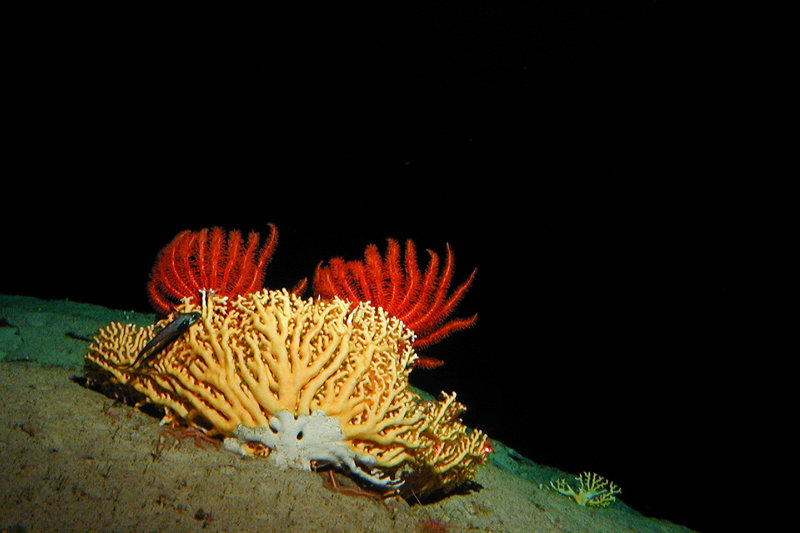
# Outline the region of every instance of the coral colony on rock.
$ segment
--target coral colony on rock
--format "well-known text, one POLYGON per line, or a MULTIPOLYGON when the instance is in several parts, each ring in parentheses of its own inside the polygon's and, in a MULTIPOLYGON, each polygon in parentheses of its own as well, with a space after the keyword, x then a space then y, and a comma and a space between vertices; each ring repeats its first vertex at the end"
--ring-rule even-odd
POLYGON ((291 291, 263 289, 263 276, 277 243, 277 229, 272 224, 270 235, 263 247, 254 231, 245 241, 237 230, 226 234, 221 228, 182 232, 158 254, 148 287, 153 306, 166 317, 147 328, 113 322, 100 330, 86 354, 89 383, 112 396, 136 403, 162 406, 166 414, 161 422, 224 439, 224 448, 249 456, 266 457, 279 468, 292 467, 307 470, 329 465, 349 475, 371 491, 417 497, 437 491, 447 492, 469 481, 491 450, 483 432, 468 428, 458 419, 464 408, 453 394, 442 393, 440 401, 426 401, 409 387, 408 377, 414 366, 431 367, 441 363, 420 358, 415 350, 436 342, 452 332, 474 324, 476 317, 446 321, 473 280, 474 274, 451 295, 447 294, 453 273, 453 258, 449 245, 443 275, 438 275, 438 257, 432 251, 425 274, 418 269, 414 244, 408 240, 402 264, 399 245, 390 239, 385 260, 373 245, 366 249, 364 262, 334 259, 316 269, 313 298, 301 298, 305 279, 291 291))

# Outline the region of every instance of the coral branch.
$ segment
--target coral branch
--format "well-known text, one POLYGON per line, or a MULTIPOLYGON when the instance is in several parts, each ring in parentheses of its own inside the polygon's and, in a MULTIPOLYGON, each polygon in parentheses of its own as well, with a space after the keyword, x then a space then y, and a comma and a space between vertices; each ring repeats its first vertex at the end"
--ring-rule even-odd
POLYGON ((576 489, 564 478, 550 482, 550 487, 563 495, 572 498, 579 506, 607 507, 612 504, 616 499, 616 495, 621 493, 621 489, 614 483, 595 473, 586 471, 575 477, 579 485, 576 489))

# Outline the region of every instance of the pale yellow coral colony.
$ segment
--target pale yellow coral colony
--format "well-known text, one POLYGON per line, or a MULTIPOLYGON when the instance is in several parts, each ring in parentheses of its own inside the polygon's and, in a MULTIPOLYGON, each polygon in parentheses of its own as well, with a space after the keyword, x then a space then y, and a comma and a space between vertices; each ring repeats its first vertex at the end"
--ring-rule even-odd
POLYGON ((332 462, 378 487, 412 490, 418 495, 441 488, 448 489, 473 477, 475 467, 486 459, 486 435, 463 425, 458 417, 465 408, 455 400, 455 394, 443 394, 442 401, 425 401, 409 388, 408 377, 416 354, 412 346, 413 334, 402 322, 366 302, 356 305, 340 300, 303 299, 285 291, 265 290, 228 299, 207 293, 199 304, 186 301, 159 324, 145 328, 113 323, 100 330, 86 357, 92 380, 102 386, 135 392, 141 404, 147 402, 165 406, 167 422, 178 419, 227 437, 225 447, 250 455, 271 455, 281 463, 308 469, 313 462, 332 462), (200 312, 202 317, 182 336, 145 364, 132 364, 144 345, 179 313, 200 312), (290 426, 295 428, 291 438, 285 438, 290 426), (298 446, 301 435, 308 441, 298 446))
POLYGON ((616 495, 621 493, 621 489, 614 483, 595 473, 586 471, 575 477, 575 479, 578 483, 578 487, 576 488, 568 482, 566 478, 563 478, 550 482, 551 488, 566 496, 570 497, 580 506, 606 507, 612 504, 616 499, 616 495))

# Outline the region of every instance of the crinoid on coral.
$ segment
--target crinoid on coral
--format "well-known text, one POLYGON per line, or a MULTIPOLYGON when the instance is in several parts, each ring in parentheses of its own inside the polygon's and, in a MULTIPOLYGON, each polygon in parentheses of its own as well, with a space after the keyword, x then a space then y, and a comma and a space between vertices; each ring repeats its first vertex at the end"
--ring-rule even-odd
POLYGON ((448 490, 473 477, 475 466, 486 460, 485 435, 479 430, 470 430, 458 419, 464 407, 455 400, 455 394, 443 394, 442 401, 425 401, 408 387, 408 376, 417 357, 410 340, 414 334, 400 320, 367 303, 351 303, 335 297, 329 300, 302 299, 287 291, 263 291, 228 298, 209 293, 200 301, 185 300, 159 326, 169 324, 178 314, 201 313, 185 334, 138 367, 131 364, 155 331, 154 327, 143 328, 113 323, 100 330, 87 354, 88 377, 93 384, 136 401, 164 406, 167 420, 181 421, 226 437, 225 447, 250 456, 268 456, 277 466, 307 469, 318 462, 330 463, 380 490, 398 490, 404 494, 425 494, 438 489, 448 490))
MULTIPOLYGON (((366 248, 364 261, 347 261, 338 257, 331 259, 327 265, 318 265, 314 278, 314 292, 322 298, 338 297, 354 302, 367 301, 403 321, 415 334, 414 346, 419 350, 441 340, 451 333, 471 326, 476 322, 477 316, 446 321, 473 282, 477 269, 473 271, 467 280, 448 296, 454 269, 454 260, 451 248, 447 244, 447 258, 443 271, 439 277, 439 257, 429 249, 430 260, 424 274, 419 269, 415 245, 410 239, 406 242, 405 257, 401 258, 400 244, 389 238, 386 255, 383 259, 376 245, 371 244, 366 248)), ((434 359, 421 366, 433 366, 434 359)))
POLYGON ((227 233, 219 227, 197 231, 184 231, 178 234, 158 255, 150 276, 148 291, 151 302, 158 313, 167 314, 185 298, 198 297, 200 290, 212 290, 220 296, 232 296, 258 291, 263 287, 263 276, 277 243, 277 230, 273 224, 269 224, 271 234, 263 246, 259 248, 259 233, 250 231, 246 241, 237 229, 227 233))

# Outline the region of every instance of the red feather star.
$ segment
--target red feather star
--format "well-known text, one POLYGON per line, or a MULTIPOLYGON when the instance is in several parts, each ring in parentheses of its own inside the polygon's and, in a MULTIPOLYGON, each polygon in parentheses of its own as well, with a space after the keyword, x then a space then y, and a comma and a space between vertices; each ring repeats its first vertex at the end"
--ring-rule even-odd
POLYGON ((277 243, 277 228, 270 223, 270 234, 263 246, 259 248, 259 233, 250 232, 245 242, 240 231, 234 230, 227 233, 220 227, 208 228, 196 232, 187 230, 178 234, 158 255, 150 276, 148 291, 151 302, 158 313, 168 314, 182 299, 197 296, 201 290, 211 290, 222 296, 233 296, 254 292, 262 289, 265 271, 277 243))
MULTIPOLYGON (((404 260, 401 261, 400 245, 394 239, 389 239, 385 260, 381 256, 376 245, 372 244, 366 248, 363 261, 346 261, 339 257, 331 259, 327 266, 318 265, 314 278, 314 290, 317 295, 324 298, 338 297, 353 302, 369 301, 404 322, 416 335, 414 346, 418 349, 424 348, 441 340, 453 332, 472 326, 477 319, 477 314, 469 318, 446 320, 463 297, 474 279, 477 269, 451 295, 447 295, 453 274, 454 260, 449 244, 447 246, 447 257, 441 276, 438 275, 439 259, 436 253, 428 249, 430 259, 424 274, 419 270, 415 245, 410 239, 406 243, 404 260)), ((417 361, 417 367, 432 368, 443 363, 435 358, 424 357, 417 361)))

